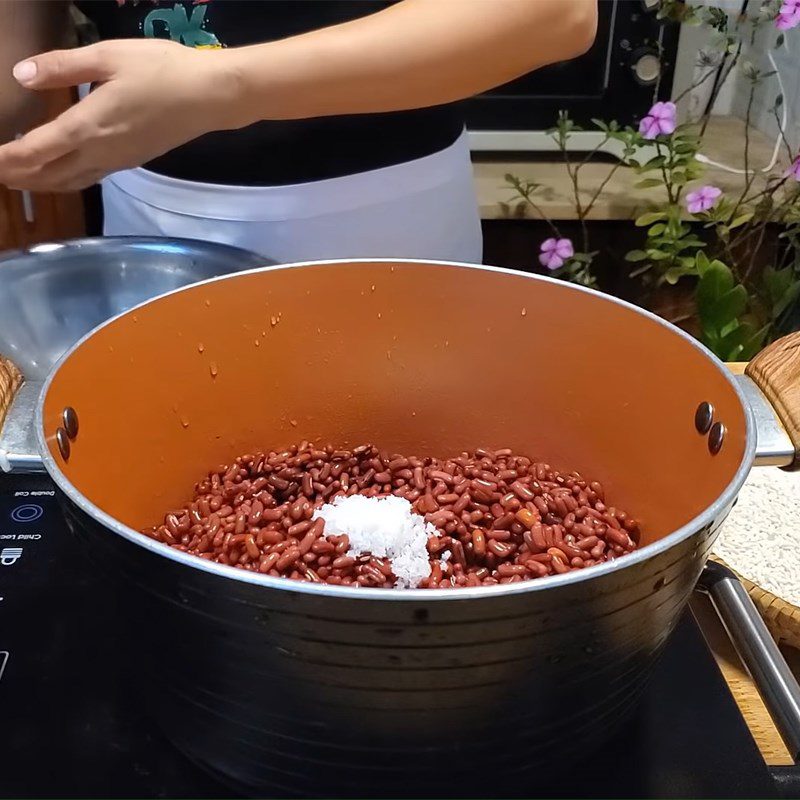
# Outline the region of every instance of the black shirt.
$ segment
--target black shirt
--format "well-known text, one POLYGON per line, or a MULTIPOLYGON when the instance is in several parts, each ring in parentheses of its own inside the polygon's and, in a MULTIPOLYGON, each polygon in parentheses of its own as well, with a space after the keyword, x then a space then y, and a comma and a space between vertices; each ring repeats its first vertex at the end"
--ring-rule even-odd
MULTIPOLYGON (((463 119, 456 104, 409 111, 332 117, 292 121, 263 121, 238 130, 213 132, 198 138, 144 165, 148 169, 170 177, 203 182, 239 185, 281 185, 320 180, 388 166, 432 154, 452 144, 463 129, 463 119)), ((75 4, 95 25, 101 38, 168 38, 193 47, 235 47, 271 41, 358 18, 384 9, 396 0, 211 0, 207 2, 154 2, 150 0, 83 0, 75 4)))

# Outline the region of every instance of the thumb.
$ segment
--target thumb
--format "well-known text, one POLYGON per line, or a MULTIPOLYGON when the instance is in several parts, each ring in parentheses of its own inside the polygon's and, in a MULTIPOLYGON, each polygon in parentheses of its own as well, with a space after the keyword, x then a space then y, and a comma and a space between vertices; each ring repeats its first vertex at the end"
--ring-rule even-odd
POLYGON ((69 87, 84 83, 107 80, 111 70, 107 54, 99 44, 95 44, 75 49, 50 51, 19 62, 13 67, 13 76, 22 86, 32 89, 49 89, 69 87))

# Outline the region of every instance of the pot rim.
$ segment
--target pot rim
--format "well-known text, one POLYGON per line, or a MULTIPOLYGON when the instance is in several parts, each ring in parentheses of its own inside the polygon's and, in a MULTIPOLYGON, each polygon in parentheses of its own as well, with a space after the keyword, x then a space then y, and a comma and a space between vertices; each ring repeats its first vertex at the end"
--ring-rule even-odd
POLYGON ((220 276, 175 289, 148 300, 102 323, 83 337, 58 359, 43 385, 37 403, 35 421, 37 443, 44 467, 61 492, 80 509, 115 534, 136 545, 188 568, 201 570, 221 578, 239 581, 253 586, 325 597, 335 597, 352 600, 370 600, 412 602, 479 599, 541 591, 591 580, 640 564, 672 548, 715 520, 726 506, 732 503, 745 481, 755 460, 756 442, 754 416, 741 389, 723 363, 703 345, 684 331, 649 311, 605 293, 575 284, 565 284, 572 290, 589 294, 624 307, 667 328, 699 350, 723 376, 739 398, 745 417, 745 450, 740 464, 731 481, 713 503, 683 526, 654 542, 611 562, 540 579, 508 584, 452 589, 407 589, 359 588, 290 580, 248 571, 210 561, 175 549, 147 537, 118 521, 95 505, 74 487, 51 455, 44 432, 44 401, 54 377, 65 362, 94 334, 124 316, 173 294, 243 275, 304 267, 337 264, 417 264, 446 266, 479 270, 561 285, 565 282, 553 278, 500 267, 440 260, 377 258, 319 260, 261 267, 220 276))

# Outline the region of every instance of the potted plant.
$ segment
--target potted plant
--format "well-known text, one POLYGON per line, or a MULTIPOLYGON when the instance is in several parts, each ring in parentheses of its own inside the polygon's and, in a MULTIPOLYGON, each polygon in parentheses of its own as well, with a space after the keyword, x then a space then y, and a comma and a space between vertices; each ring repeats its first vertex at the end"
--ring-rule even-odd
POLYGON ((515 203, 523 203, 550 225, 552 235, 540 244, 539 262, 554 276, 588 286, 598 285, 595 267, 598 251, 592 249, 588 217, 615 171, 632 167, 641 177, 636 187, 663 190, 662 198, 634 221, 641 232, 641 245, 627 253, 631 275, 641 283, 641 302, 699 337, 719 357, 728 361, 747 360, 796 321, 792 319, 800 292, 800 155, 792 150, 783 131, 781 110, 784 99, 779 92, 772 105, 789 168, 763 177, 751 166, 749 128, 756 93, 774 73, 762 70, 742 57, 758 32, 771 24, 775 30, 773 47, 783 47, 785 32, 800 25, 800 0, 763 1, 754 13, 731 20, 725 11, 711 6, 692 7, 676 0, 663 0, 659 13, 664 18, 707 26, 712 30, 711 51, 700 53, 700 75, 687 92, 714 78, 714 88, 705 114, 698 122, 678 124, 675 102, 655 102, 636 129, 611 121, 593 120, 603 138, 594 151, 577 161, 569 150, 570 137, 579 129, 564 111, 551 133, 564 160, 580 231, 578 241, 569 238, 545 215, 537 201, 543 186, 506 175, 515 203), (734 196, 726 196, 719 187, 699 182, 706 168, 698 158, 706 132, 706 125, 720 87, 733 69, 739 69, 749 88, 743 140, 744 176, 742 189, 734 196), (595 190, 586 194, 581 183, 581 168, 612 139, 620 143, 621 155, 595 190), (771 244, 769 233, 778 229, 777 239, 771 244))

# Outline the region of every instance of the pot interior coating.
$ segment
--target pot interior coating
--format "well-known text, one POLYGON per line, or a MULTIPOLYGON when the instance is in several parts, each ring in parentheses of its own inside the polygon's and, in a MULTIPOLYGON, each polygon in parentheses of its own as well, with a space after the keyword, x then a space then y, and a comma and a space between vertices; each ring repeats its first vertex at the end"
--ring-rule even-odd
POLYGON ((561 283, 491 269, 417 262, 331 262, 238 274, 173 293, 130 312, 97 330, 56 370, 44 402, 44 427, 51 454, 72 484, 101 509, 135 530, 153 524, 191 497, 193 485, 208 468, 250 451, 279 448, 305 439, 344 447, 369 442, 403 454, 448 456, 477 447, 505 447, 602 481, 608 498, 642 520, 644 545, 682 526, 710 505, 731 481, 745 454, 746 420, 739 398, 723 370, 690 340, 652 318, 614 300, 561 283), (714 456, 693 422, 699 402, 709 400, 727 431, 721 452, 714 456), (55 433, 66 405, 76 409, 81 427, 66 464, 55 446, 55 433))

